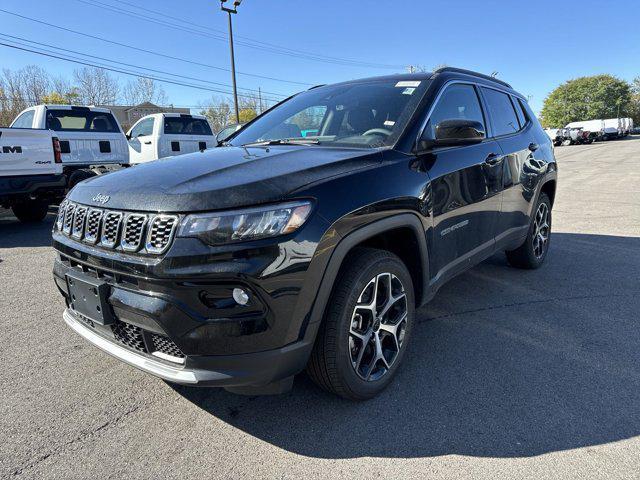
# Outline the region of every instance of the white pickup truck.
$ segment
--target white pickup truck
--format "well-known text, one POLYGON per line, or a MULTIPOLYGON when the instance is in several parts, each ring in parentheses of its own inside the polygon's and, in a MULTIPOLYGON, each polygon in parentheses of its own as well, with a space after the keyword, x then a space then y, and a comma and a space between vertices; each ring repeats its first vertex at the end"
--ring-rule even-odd
POLYGON ((69 189, 80 181, 93 175, 129 165, 129 151, 124 132, 110 110, 106 108, 63 105, 39 105, 26 109, 18 115, 11 125, 12 128, 38 129, 46 129, 54 131, 60 142, 63 170, 68 180, 69 189))
POLYGON ((46 217, 49 205, 59 203, 64 196, 67 180, 64 175, 59 141, 51 131, 39 129, 0 128, 0 207, 11 208, 15 216, 21 221, 26 222, 41 221, 46 217))
POLYGON ((127 134, 129 142, 129 154, 131 164, 143 163, 166 157, 175 156, 215 147, 217 142, 207 121, 204 116, 173 113, 159 113, 146 116, 134 124, 127 134))

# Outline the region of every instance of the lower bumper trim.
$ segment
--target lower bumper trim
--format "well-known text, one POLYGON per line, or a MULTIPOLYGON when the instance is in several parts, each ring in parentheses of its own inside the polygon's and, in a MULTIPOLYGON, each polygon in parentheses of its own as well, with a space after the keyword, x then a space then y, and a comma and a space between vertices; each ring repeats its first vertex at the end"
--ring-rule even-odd
POLYGON ((182 368, 173 367, 138 354, 112 342, 93 332, 78 321, 73 316, 68 310, 65 310, 63 317, 66 323, 77 333, 91 343, 105 352, 130 365, 169 381, 184 384, 197 384, 200 380, 197 372, 182 368))

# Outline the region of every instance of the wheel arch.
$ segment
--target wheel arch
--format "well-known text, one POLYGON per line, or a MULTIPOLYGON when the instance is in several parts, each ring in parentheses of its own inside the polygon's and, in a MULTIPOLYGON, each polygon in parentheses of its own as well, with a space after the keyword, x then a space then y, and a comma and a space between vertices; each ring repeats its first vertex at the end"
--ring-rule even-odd
POLYGON ((386 249, 399 256, 411 274, 414 287, 417 308, 422 305, 429 299, 429 260, 426 239, 423 225, 415 214, 406 213, 396 215, 375 221, 359 228, 341 239, 335 247, 324 273, 309 319, 308 325, 318 325, 323 317, 336 280, 349 254, 354 248, 363 247, 369 247, 386 249), (404 246, 403 240, 410 240, 415 247, 413 252, 406 251, 402 251, 404 246))

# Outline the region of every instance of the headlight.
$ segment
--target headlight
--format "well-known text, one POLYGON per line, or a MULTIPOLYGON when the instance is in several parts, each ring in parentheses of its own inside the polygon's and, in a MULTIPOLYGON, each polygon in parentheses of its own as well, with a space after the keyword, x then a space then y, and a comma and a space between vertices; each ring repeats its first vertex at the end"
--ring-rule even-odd
POLYGON ((302 201, 233 211, 189 215, 183 221, 179 230, 178 237, 196 237, 208 244, 215 245, 265 238, 290 233, 302 226, 310 214, 312 207, 311 203, 307 201, 302 201))

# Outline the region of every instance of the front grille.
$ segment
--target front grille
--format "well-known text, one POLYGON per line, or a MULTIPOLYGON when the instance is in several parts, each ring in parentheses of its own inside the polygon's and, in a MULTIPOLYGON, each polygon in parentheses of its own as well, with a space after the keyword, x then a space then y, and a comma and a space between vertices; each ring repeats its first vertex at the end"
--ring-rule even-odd
POLYGON ((93 208, 88 211, 87 216, 85 232, 84 240, 89 243, 94 244, 98 241, 100 230, 101 222, 103 211, 99 209, 93 209, 93 208))
POLYGON ((76 209, 76 205, 72 203, 68 203, 65 213, 63 224, 63 232, 70 236, 73 223, 73 219, 75 210, 76 209))
POLYGON ((151 334, 153 349, 155 350, 150 353, 155 354, 160 353, 178 359, 183 359, 185 356, 175 343, 172 340, 165 336, 156 334, 151 334))
POLYGON ((88 208, 80 205, 79 204, 76 208, 74 217, 73 221, 72 232, 72 236, 78 239, 82 238, 84 231, 84 227, 85 223, 86 215, 88 208))
POLYGON ((178 216, 166 215, 157 215, 152 219, 149 230, 146 247, 147 251, 154 253, 163 253, 168 247, 175 231, 177 224, 178 216))
POLYGON ((117 320, 111 327, 115 340, 120 343, 128 347, 141 352, 147 353, 145 346, 141 328, 137 326, 117 320))
POLYGON ((105 213, 102 228, 101 245, 112 249, 117 244, 123 215, 122 212, 117 212, 109 211, 105 213))
POLYGON ((65 200, 59 207, 55 225, 57 230, 73 238, 94 245, 110 249, 120 249, 127 252, 134 253, 162 254, 169 248, 175 236, 179 221, 179 216, 163 214, 149 215, 149 214, 100 209, 73 203, 65 200))
POLYGON ((126 251, 137 251, 141 246, 144 235, 144 230, 148 219, 146 215, 142 214, 130 214, 125 218, 121 243, 122 248, 126 251))

